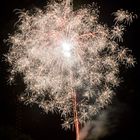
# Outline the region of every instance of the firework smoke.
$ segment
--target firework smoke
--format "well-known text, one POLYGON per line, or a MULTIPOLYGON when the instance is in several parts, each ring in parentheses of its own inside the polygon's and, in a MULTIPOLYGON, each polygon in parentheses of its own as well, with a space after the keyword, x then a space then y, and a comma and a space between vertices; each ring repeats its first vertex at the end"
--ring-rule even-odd
POLYGON ((131 111, 130 106, 128 106, 117 101, 113 106, 108 107, 108 109, 103 111, 99 114, 98 118, 94 119, 94 121, 89 122, 81 129, 80 134, 80 140, 99 140, 103 138, 109 139, 107 138, 119 132, 116 131, 122 131, 124 129, 124 131, 122 132, 125 136, 125 131, 129 132, 128 131, 128 128, 131 134, 131 129, 127 126, 130 125, 130 119, 131 117, 127 120, 126 117, 127 115, 131 116, 129 111, 131 111), (120 125, 123 123, 123 126, 121 126, 120 125), (124 125, 124 123, 127 124, 129 125, 124 125), (123 129, 121 128, 123 127, 123 129))
POLYGON ((22 74, 24 82, 26 85, 26 92, 19 98, 26 103, 36 103, 47 112, 49 111, 53 112, 58 111, 64 120, 63 127, 66 128, 72 128, 77 116, 78 122, 81 126, 92 119, 99 111, 111 102, 111 99, 114 94, 114 89, 120 84, 119 75, 119 65, 130 66, 134 65, 134 60, 128 49, 123 47, 119 46, 119 41, 122 41, 122 36, 125 29, 124 23, 131 22, 135 16, 127 11, 119 10, 114 13, 115 17, 115 24, 111 29, 106 25, 102 24, 98 21, 99 17, 99 12, 97 6, 94 4, 90 6, 83 8, 74 11, 70 0, 66 1, 65 0, 61 2, 54 2, 47 5, 43 10, 37 9, 33 12, 28 11, 20 12, 20 20, 18 26, 18 30, 12 35, 10 35, 8 41, 12 45, 6 57, 12 67, 10 81, 12 81, 17 73, 22 74), (74 105, 73 98, 76 100, 74 105), (73 111, 75 107, 76 111, 73 111))
POLYGON ((112 132, 109 132, 109 128, 108 126, 110 123, 110 119, 109 121, 107 120, 108 118, 107 119, 108 115, 107 112, 104 112, 100 115, 99 115, 98 119, 91 122, 89 122, 84 126, 80 132, 80 140, 98 140, 103 137, 109 134, 110 133, 112 132))

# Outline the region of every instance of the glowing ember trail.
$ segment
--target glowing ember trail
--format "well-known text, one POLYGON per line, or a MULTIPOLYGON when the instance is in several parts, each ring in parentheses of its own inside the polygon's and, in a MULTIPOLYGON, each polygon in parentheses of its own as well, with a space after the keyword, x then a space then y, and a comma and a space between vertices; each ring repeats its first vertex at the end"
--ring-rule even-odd
POLYGON ((14 79, 17 74, 22 74, 26 88, 24 94, 22 94, 20 99, 27 104, 36 103, 47 113, 49 111, 53 112, 56 111, 60 113, 64 121, 62 127, 67 129, 75 126, 77 140, 79 140, 79 126, 81 127, 88 121, 92 120, 93 116, 98 114, 98 112, 111 102, 111 99, 115 91, 114 89, 119 85, 119 70, 120 66, 130 66, 134 65, 134 60, 128 49, 123 47, 119 46, 119 41, 122 41, 122 36, 126 27, 122 24, 133 22, 131 20, 137 16, 127 11, 119 10, 114 12, 115 18, 115 25, 111 28, 99 22, 99 12, 96 4, 76 10, 73 10, 72 1, 70 0, 63 0, 60 2, 53 2, 49 4, 42 10, 38 9, 34 10, 34 13, 29 11, 24 12, 20 11, 20 20, 18 26, 17 24, 18 29, 14 34, 10 35, 8 41, 11 45, 9 52, 6 56, 7 60, 12 67, 10 81, 14 79))

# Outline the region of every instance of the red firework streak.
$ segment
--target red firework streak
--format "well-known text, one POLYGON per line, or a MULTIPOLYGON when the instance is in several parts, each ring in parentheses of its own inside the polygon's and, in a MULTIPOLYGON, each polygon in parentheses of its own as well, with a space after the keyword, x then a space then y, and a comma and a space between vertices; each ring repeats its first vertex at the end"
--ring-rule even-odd
POLYGON ((79 122, 77 108, 77 97, 75 92, 73 91, 72 95, 73 103, 73 110, 74 118, 74 122, 76 133, 76 140, 79 140, 79 122))

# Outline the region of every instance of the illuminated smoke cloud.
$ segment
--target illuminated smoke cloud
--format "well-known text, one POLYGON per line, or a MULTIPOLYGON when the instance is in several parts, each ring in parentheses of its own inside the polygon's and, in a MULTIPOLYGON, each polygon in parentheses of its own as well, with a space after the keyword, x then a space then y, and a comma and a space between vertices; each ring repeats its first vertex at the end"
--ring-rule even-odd
POLYGON ((122 132, 121 134, 125 136, 126 134, 127 136, 129 132, 132 133, 133 127, 131 129, 127 126, 131 123, 132 119, 130 114, 132 113, 132 111, 129 106, 123 103, 117 101, 114 105, 108 107, 107 110, 101 111, 97 118, 92 121, 86 123, 84 127, 82 128, 80 132, 80 136, 79 140, 96 140, 109 139, 113 137, 119 136, 120 134, 120 132, 122 132), (130 117, 129 119, 127 118, 126 120, 126 116, 128 116, 130 117), (126 125, 127 123, 128 125, 126 125))
POLYGON ((108 125, 112 125, 111 124, 110 122, 113 120, 108 120, 108 114, 107 112, 103 112, 99 117, 99 118, 91 122, 89 122, 81 129, 80 134, 80 140, 98 140, 106 136, 110 133, 112 132, 110 131, 108 125))
POLYGON ((70 128, 74 124, 73 101, 73 97, 76 98, 76 109, 80 125, 84 125, 88 121, 102 109, 111 102, 111 99, 114 94, 114 89, 120 84, 119 75, 119 67, 123 65, 127 67, 134 65, 134 60, 128 49, 119 45, 119 41, 122 41, 122 36, 126 27, 122 24, 132 20, 133 16, 126 11, 120 10, 114 13, 115 17, 115 25, 111 28, 106 25, 99 22, 99 12, 96 4, 78 9, 73 11, 72 5, 69 4, 69 1, 64 1, 60 2, 54 2, 47 5, 43 10, 37 9, 33 12, 27 11, 20 11, 18 28, 15 33, 10 35, 8 41, 11 45, 9 52, 7 55, 7 60, 12 67, 10 81, 14 79, 16 74, 22 74, 26 88, 25 93, 21 95, 20 99, 26 103, 35 103, 39 105, 39 107, 43 108, 45 112, 52 111, 50 112, 58 111, 65 122, 61 125, 65 128, 70 128))

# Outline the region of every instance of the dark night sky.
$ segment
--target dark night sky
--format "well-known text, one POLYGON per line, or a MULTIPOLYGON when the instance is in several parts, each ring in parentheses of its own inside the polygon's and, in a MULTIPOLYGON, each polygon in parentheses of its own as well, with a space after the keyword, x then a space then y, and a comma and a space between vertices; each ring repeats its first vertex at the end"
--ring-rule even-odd
MULTIPOLYGON (((36 106, 26 106, 18 101, 17 96, 23 91, 24 87, 22 81, 20 80, 16 84, 11 86, 7 84, 8 72, 8 66, 3 60, 2 55, 8 51, 8 46, 2 42, 7 38, 8 34, 14 32, 14 23, 18 20, 17 16, 13 10, 16 9, 30 9, 35 6, 40 7, 44 6, 47 0, 1 0, 0 3, 0 66, 0 140, 44 140, 42 139, 49 140, 59 139, 64 140, 74 140, 75 135, 73 131, 65 131, 61 129, 61 120, 59 115, 46 114, 40 109, 36 106)), ((134 139, 137 135, 139 138, 139 134, 138 130, 140 121, 139 111, 140 99, 139 91, 140 69, 140 51, 139 47, 140 27, 140 5, 138 4, 138 0, 95 0, 100 8, 100 18, 102 22, 112 25, 113 18, 110 14, 120 8, 127 9, 135 13, 139 16, 127 29, 124 36, 124 45, 133 51, 133 55, 136 57, 137 63, 135 68, 129 69, 127 72, 121 73, 124 78, 124 83, 122 83, 120 88, 113 102, 112 108, 118 106, 118 110, 121 110, 120 103, 127 107, 123 110, 122 108, 121 115, 116 128, 115 126, 115 133, 111 134, 111 133, 103 138, 104 140, 109 139, 109 140, 122 139, 134 139)), ((74 8, 78 7, 82 4, 91 4, 94 0, 74 0, 74 8)), ((118 115, 114 116, 111 114, 114 121, 118 115)))

